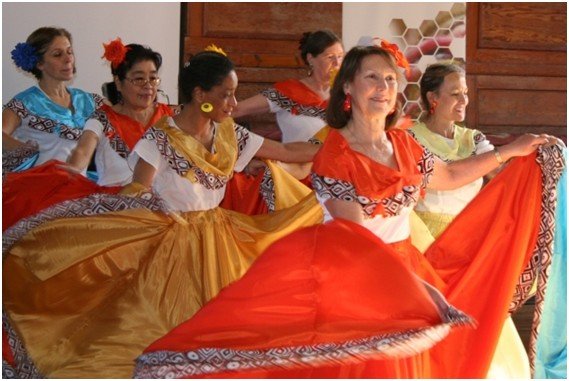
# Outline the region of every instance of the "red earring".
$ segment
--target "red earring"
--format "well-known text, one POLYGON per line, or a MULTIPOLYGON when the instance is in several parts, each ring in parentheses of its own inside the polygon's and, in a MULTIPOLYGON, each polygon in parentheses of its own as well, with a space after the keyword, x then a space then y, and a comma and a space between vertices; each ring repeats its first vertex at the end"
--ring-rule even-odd
POLYGON ((343 103, 343 110, 346 112, 350 112, 351 110, 351 95, 348 93, 345 98, 344 102, 343 103))
POLYGON ((431 115, 434 114, 435 111, 438 105, 438 102, 437 101, 433 101, 432 103, 431 101, 431 106, 429 110, 429 112, 431 115))

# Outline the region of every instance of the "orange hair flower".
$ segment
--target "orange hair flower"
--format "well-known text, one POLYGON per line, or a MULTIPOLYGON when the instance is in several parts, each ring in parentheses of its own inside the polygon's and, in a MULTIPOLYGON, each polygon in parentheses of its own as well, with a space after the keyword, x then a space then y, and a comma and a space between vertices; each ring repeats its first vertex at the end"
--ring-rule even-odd
POLYGON ((389 52, 394 58, 396 63, 398 67, 404 68, 407 74, 410 72, 410 68, 408 60, 406 58, 400 50, 396 44, 392 44, 387 41, 382 39, 381 42, 380 47, 385 50, 389 52))
POLYGON ((112 68, 115 69, 124 61, 126 54, 130 49, 124 45, 119 37, 107 44, 103 43, 104 49, 104 55, 100 58, 104 58, 110 61, 112 68))

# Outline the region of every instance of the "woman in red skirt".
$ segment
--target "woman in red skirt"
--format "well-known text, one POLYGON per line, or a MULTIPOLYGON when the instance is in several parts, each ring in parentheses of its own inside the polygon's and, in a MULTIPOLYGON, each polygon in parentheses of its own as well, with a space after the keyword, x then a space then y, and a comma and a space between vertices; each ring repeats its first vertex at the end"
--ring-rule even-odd
POLYGON ((556 146, 540 150, 539 162, 560 162, 542 174, 534 152, 541 145, 554 144, 555 138, 527 134, 497 150, 446 165, 417 143, 406 130, 394 129, 401 109, 396 100, 402 55, 393 45, 383 42, 381 47, 355 47, 346 55, 331 93, 326 119, 333 129, 313 162, 312 184, 325 214, 325 223, 300 230, 273 244, 254 264, 243 278, 228 287, 187 321, 148 347, 138 359, 135 377, 201 377, 342 378, 353 377, 380 378, 473 378, 485 376, 520 275, 537 249, 543 249, 540 226, 544 208, 552 205, 542 198, 542 181, 556 176, 563 161, 554 156, 556 146), (409 214, 426 187, 451 190, 496 169, 504 160, 524 155, 509 165, 450 226, 423 256, 410 242, 409 214), (474 328, 467 317, 459 309, 475 320, 474 328), (449 333, 449 327, 460 326, 449 333))

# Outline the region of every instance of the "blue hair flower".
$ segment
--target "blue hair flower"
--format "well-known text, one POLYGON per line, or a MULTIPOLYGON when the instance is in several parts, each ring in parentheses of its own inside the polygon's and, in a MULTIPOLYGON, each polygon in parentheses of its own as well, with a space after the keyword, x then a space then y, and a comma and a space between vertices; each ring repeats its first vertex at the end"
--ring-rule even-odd
POLYGON ((35 48, 27 43, 18 43, 15 47, 11 52, 11 56, 15 64, 19 67, 25 71, 29 72, 37 65, 38 59, 35 48))

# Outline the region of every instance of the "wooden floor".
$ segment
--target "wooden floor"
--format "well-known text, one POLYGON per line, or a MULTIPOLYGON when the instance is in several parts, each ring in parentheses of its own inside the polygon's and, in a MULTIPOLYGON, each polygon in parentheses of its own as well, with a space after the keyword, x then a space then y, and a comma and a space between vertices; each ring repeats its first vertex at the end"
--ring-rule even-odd
POLYGON ((512 319, 519 333, 525 348, 528 350, 531 328, 533 317, 534 310, 535 306, 535 298, 531 297, 513 316, 512 314, 512 319))

